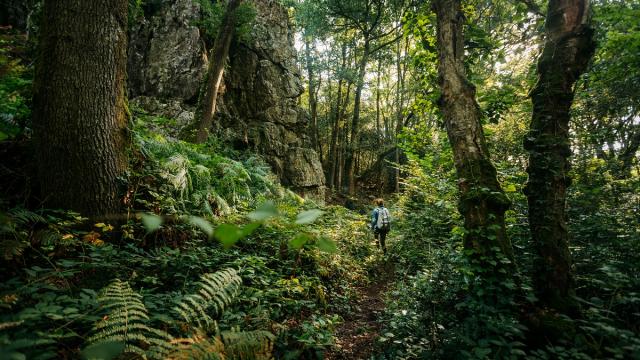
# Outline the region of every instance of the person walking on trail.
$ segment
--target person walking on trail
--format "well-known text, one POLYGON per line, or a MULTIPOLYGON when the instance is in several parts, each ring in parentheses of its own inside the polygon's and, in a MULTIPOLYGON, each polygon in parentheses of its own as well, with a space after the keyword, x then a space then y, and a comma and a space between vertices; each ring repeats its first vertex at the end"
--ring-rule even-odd
POLYGON ((379 198, 375 200, 375 204, 378 206, 374 208, 372 213, 371 220, 371 227, 374 233, 375 238, 378 242, 378 246, 382 249, 383 253, 386 254, 386 247, 385 242, 387 234, 390 230, 390 214, 388 209, 384 207, 384 203, 383 199, 379 198))

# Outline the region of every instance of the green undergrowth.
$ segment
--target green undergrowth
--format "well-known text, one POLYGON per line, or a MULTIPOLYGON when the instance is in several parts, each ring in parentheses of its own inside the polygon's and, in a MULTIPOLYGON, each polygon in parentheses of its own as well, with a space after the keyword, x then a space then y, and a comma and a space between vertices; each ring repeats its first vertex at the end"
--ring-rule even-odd
POLYGON ((354 294, 353 285, 364 281, 379 255, 367 232, 365 218, 341 207, 326 207, 302 198, 282 187, 261 160, 253 155, 227 151, 213 140, 203 145, 194 145, 158 134, 153 125, 167 120, 138 113, 132 135, 131 170, 123 181, 128 190, 125 199, 127 211, 119 221, 94 223, 70 211, 15 208, 2 213, 0 220, 0 268, 3 278, 0 288, 0 358, 16 359, 89 358, 113 358, 124 352, 134 357, 163 358, 209 358, 321 358, 324 351, 334 345, 334 328, 342 321, 339 313, 347 313, 354 294))
POLYGON ((398 202, 399 223, 395 229, 402 235, 390 249, 390 260, 396 264, 396 282, 388 294, 381 335, 377 340, 377 359, 581 359, 640 358, 640 308, 638 268, 639 261, 640 227, 638 221, 638 179, 617 180, 608 172, 603 163, 595 163, 584 173, 576 173, 568 202, 572 248, 576 270, 576 290, 581 309, 581 317, 569 318, 555 313, 536 310, 536 300, 531 287, 532 262, 535 252, 528 235, 526 198, 522 192, 527 177, 522 170, 499 163, 499 175, 502 185, 513 204, 505 215, 507 230, 513 244, 518 270, 505 279, 503 275, 489 273, 470 262, 462 247, 464 228, 456 207, 457 191, 446 161, 432 154, 413 159, 403 170, 408 174, 405 191, 398 202))

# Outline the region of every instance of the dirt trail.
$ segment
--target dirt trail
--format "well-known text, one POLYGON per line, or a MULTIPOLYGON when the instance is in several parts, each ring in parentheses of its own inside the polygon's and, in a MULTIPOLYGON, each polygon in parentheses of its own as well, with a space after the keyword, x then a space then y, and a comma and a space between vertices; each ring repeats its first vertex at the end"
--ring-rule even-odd
POLYGON ((329 360, 348 359, 370 359, 374 352, 375 341, 379 336, 382 326, 378 319, 382 315, 384 308, 384 295, 388 289, 393 277, 393 266, 387 262, 382 262, 376 272, 376 276, 372 278, 368 284, 364 286, 356 288, 358 293, 353 313, 345 317, 344 322, 336 329, 336 348, 325 354, 325 359, 329 360))

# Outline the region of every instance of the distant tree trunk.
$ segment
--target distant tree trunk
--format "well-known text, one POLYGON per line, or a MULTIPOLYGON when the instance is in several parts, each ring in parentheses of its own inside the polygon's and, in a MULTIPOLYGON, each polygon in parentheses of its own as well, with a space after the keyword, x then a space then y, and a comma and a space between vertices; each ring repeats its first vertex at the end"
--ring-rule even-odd
POLYGON ((351 133, 347 150, 347 155, 345 161, 345 165, 347 174, 347 185, 349 194, 354 194, 355 190, 355 154, 358 145, 359 129, 361 101, 362 91, 364 87, 366 71, 366 67, 370 56, 370 40, 369 35, 365 36, 362 58, 360 60, 358 71, 358 76, 356 86, 354 102, 354 109, 351 127, 351 133))
POLYGON ((440 107, 444 117, 449 140, 452 146, 460 193, 459 210, 464 218, 465 229, 464 248, 473 252, 471 257, 488 269, 503 265, 497 260, 498 265, 490 264, 497 259, 494 252, 495 247, 508 258, 513 259, 511 244, 505 232, 504 213, 510 204, 497 181, 496 171, 491 162, 480 121, 480 110, 475 98, 475 87, 467 80, 464 68, 464 45, 463 33, 464 17, 461 10, 460 0, 434 0, 433 5, 437 15, 437 42, 439 57, 438 69, 442 94, 440 101, 440 107))
POLYGON ((236 17, 236 11, 242 0, 229 0, 222 23, 222 25, 216 37, 211 59, 210 60, 204 88, 204 93, 201 97, 198 107, 197 116, 198 114, 198 130, 196 138, 196 143, 202 143, 207 140, 216 109, 217 98, 220 85, 223 79, 224 68, 226 60, 228 56, 231 43, 235 31, 236 17))
POLYGON ((312 129, 311 127, 312 135, 312 147, 319 152, 318 124, 317 111, 317 86, 315 78, 311 40, 311 39, 306 36, 304 40, 305 46, 305 53, 306 67, 308 79, 308 86, 309 108, 311 119, 312 129))
MULTIPOLYGON (((394 142, 396 150, 395 151, 395 163, 398 164, 395 170, 395 189, 396 193, 400 193, 400 170, 399 166, 400 160, 400 154, 401 150, 399 146, 399 142, 398 137, 404 126, 403 120, 404 116, 403 111, 404 103, 405 81, 405 71, 402 65, 402 50, 401 41, 398 41, 396 50, 397 72, 397 98, 396 121, 395 137, 394 142)), ((405 47, 408 47, 408 40, 405 40, 405 47)))
MULTIPOLYGON (((343 75, 339 75, 335 110, 334 115, 334 123, 331 137, 330 152, 330 166, 329 185, 331 188, 335 188, 337 184, 336 178, 338 163, 339 165, 338 156, 338 140, 340 120, 342 95, 343 75)), ((345 41, 342 46, 341 59, 341 72, 345 69, 347 58, 347 45, 345 41)))
POLYGON ((531 235, 538 254, 535 264, 534 286, 540 304, 566 313, 572 313, 576 306, 572 296, 574 292, 565 208, 567 187, 571 181, 568 174, 570 150, 569 131, 570 109, 574 95, 574 86, 579 77, 585 70, 594 52, 593 31, 590 25, 589 0, 550 0, 546 20, 546 39, 543 51, 538 61, 538 80, 530 94, 533 104, 533 114, 529 133, 525 138, 525 147, 529 153, 529 179, 526 189, 528 200, 531 235))
POLYGON ((634 130, 627 143, 624 149, 619 156, 620 165, 621 167, 618 172, 618 178, 622 179, 630 177, 634 159, 636 159, 636 155, 640 146, 640 125, 636 125, 633 130, 634 130))
POLYGON ((46 206, 75 210, 86 216, 99 217, 114 215, 121 210, 119 179, 126 169, 125 147, 127 143, 125 130, 127 121, 125 93, 128 9, 128 0, 46 0, 44 4, 39 56, 34 86, 34 137, 36 146, 39 178, 46 206))
POLYGON ((376 85, 376 114, 375 118, 376 130, 377 137, 376 138, 376 143, 379 148, 382 144, 383 138, 382 134, 381 117, 381 98, 380 94, 381 84, 382 62, 381 56, 378 60, 377 68, 376 85))

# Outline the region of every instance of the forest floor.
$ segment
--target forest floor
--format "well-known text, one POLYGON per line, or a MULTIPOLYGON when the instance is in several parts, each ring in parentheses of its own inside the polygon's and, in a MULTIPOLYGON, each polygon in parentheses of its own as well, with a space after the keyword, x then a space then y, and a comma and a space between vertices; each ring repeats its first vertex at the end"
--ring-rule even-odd
POLYGON ((336 330, 336 347, 325 355, 325 359, 329 360, 348 359, 371 359, 375 352, 375 342, 379 338, 383 323, 379 321, 385 307, 385 295, 393 281, 394 267, 385 257, 378 265, 367 283, 356 287, 356 299, 353 312, 344 316, 344 321, 336 330))

